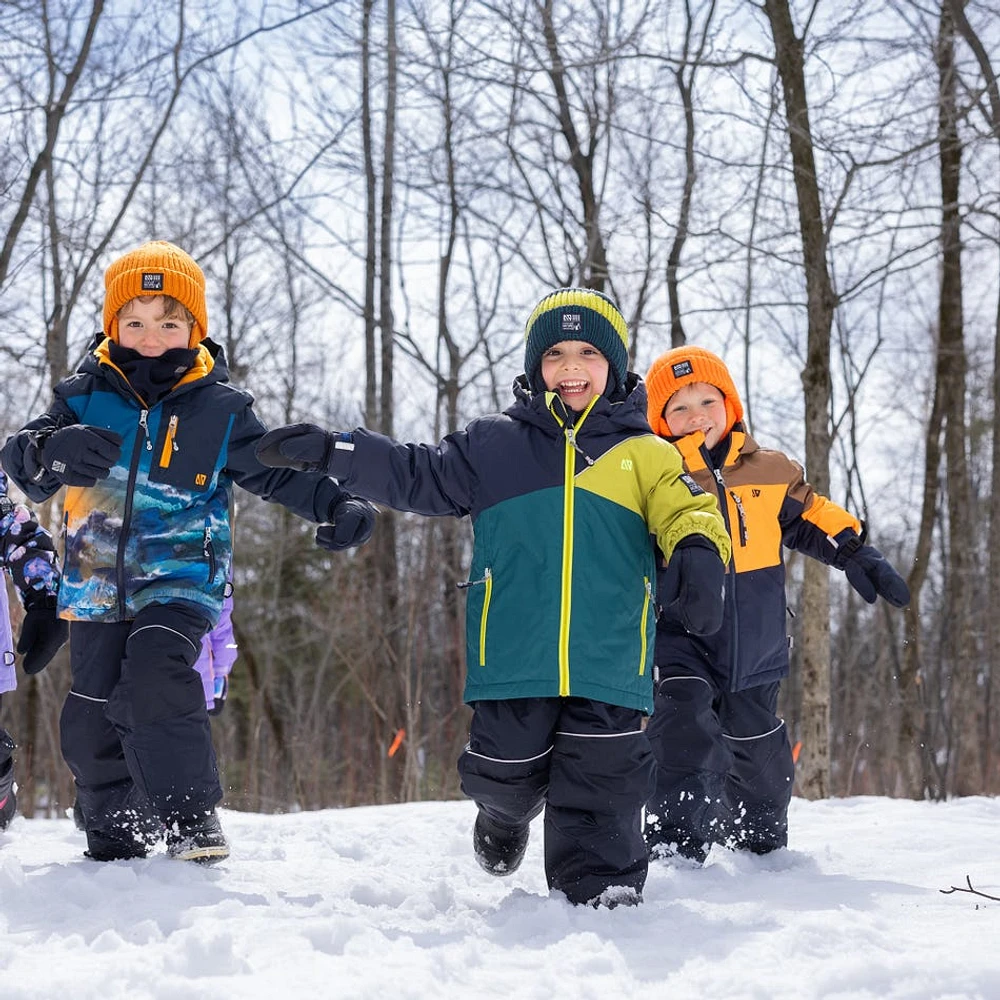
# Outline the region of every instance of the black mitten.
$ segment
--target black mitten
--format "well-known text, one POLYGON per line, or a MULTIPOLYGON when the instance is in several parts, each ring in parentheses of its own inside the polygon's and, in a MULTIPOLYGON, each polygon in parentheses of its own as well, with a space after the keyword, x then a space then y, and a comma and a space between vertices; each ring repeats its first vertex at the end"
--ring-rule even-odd
POLYGON ((910 591, 904 579, 876 548, 866 545, 861 545, 846 558, 843 568, 850 584, 868 604, 875 603, 877 596, 881 596, 893 606, 899 608, 905 607, 910 601, 910 591))
POLYGON ((22 666, 26 674, 33 675, 43 670, 68 639, 68 622, 57 617, 55 598, 44 596, 26 609, 16 649, 18 653, 23 654, 22 666))
POLYGON ((297 423, 275 429, 264 434, 255 446, 256 457, 263 465, 276 468, 290 468, 300 471, 324 471, 328 468, 336 436, 310 423, 297 423))
POLYGON ((368 541, 374 530, 376 510, 371 504, 364 500, 352 497, 343 499, 332 505, 329 514, 330 524, 321 525, 316 532, 316 544, 323 548, 334 551, 361 545, 368 541))
POLYGON ((213 690, 214 703, 213 707, 208 709, 209 716, 217 716, 222 713, 228 693, 228 679, 225 675, 214 677, 214 692, 213 690))
POLYGON ((678 618, 689 633, 701 636, 714 634, 721 627, 724 610, 725 580, 725 567, 715 546, 705 536, 693 534, 685 537, 676 545, 665 572, 665 592, 662 596, 663 605, 667 612, 678 618))
POLYGON ((72 486, 94 486, 99 479, 105 479, 121 456, 122 437, 114 431, 95 426, 75 424, 57 430, 44 439, 39 447, 38 460, 46 468, 62 483, 72 486))

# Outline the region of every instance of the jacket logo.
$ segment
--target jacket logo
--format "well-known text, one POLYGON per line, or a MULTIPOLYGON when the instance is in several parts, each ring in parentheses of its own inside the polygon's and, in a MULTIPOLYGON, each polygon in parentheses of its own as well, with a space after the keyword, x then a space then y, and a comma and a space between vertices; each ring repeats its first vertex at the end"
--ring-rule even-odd
POLYGON ((680 482, 684 484, 692 496, 696 496, 703 495, 705 491, 701 489, 701 488, 688 473, 682 473, 678 478, 680 482))
POLYGON ((195 479, 196 485, 202 486, 207 483, 207 474, 196 474, 195 479))
POLYGON ((621 460, 621 469, 625 471, 633 472, 633 460, 631 459, 625 458, 621 460))
POLYGON ((761 492, 761 490, 755 488, 751 490, 752 496, 755 498, 760 496, 761 492))

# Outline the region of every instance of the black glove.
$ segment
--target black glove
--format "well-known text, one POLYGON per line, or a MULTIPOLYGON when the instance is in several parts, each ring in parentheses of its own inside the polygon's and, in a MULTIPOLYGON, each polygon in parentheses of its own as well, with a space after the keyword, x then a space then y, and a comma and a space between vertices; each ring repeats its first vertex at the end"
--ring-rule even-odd
POLYGON ((843 567, 848 581, 867 603, 874 604, 879 595, 895 607, 902 608, 910 603, 910 591, 904 579, 876 548, 866 545, 860 545, 847 555, 843 567))
POLYGON ((26 609, 16 649, 18 653, 23 654, 22 666, 26 674, 33 675, 43 670, 68 639, 68 622, 57 617, 55 597, 44 597, 26 609))
POLYGON ((216 716, 220 715, 224 707, 228 692, 228 677, 224 675, 219 677, 214 677, 214 692, 213 690, 214 703, 213 707, 208 709, 209 716, 216 716))
POLYGON ((321 525, 316 532, 316 545, 332 551, 336 551, 362 545, 370 539, 374 529, 376 510, 370 503, 361 498, 344 498, 330 507, 329 517, 332 523, 321 525))
POLYGON ((725 567, 715 546, 705 536, 694 534, 684 537, 676 546, 667 566, 664 581, 663 607, 671 614, 678 618, 689 633, 700 636, 711 635, 718 631, 723 621, 725 585, 725 567))
POLYGON ((38 455, 39 462, 64 484, 71 486, 94 486, 98 479, 105 479, 121 455, 122 437, 114 431, 95 426, 76 424, 59 429, 44 439, 40 445, 38 455))
POLYGON ((297 423, 275 429, 263 435, 256 445, 256 458, 264 465, 277 468, 290 468, 300 471, 324 471, 328 468, 336 436, 310 423, 297 423))

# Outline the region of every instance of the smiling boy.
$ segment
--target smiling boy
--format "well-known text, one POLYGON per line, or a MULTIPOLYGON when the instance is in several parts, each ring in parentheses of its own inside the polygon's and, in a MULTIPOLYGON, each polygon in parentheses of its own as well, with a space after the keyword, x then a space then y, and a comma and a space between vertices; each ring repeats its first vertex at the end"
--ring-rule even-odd
POLYGON ((575 904, 614 905, 639 903, 649 863, 641 831, 641 809, 652 789, 653 763, 642 721, 652 706, 649 654, 652 648, 654 565, 650 532, 665 552, 687 552, 685 581, 674 607, 694 631, 712 631, 721 622, 723 565, 730 545, 713 498, 684 477, 676 450, 650 433, 645 416, 645 395, 638 376, 627 371, 628 325, 611 299, 591 289, 567 288, 547 294, 532 312, 525 327, 525 371, 514 383, 515 402, 504 413, 484 416, 434 445, 400 443, 365 429, 333 434, 307 423, 276 429, 261 439, 257 454, 266 465, 327 471, 352 491, 400 510, 472 518, 474 546, 468 582, 465 701, 473 708, 469 743, 458 762, 463 791, 479 805, 472 840, 477 862, 491 875, 508 875, 518 868, 526 850, 530 821, 543 810, 546 881, 575 904))
POLYGON ((58 605, 61 617, 69 620, 72 682, 60 719, 62 752, 74 775, 91 859, 106 861, 143 857, 164 832, 170 857, 204 863, 220 862, 230 851, 214 808, 222 796, 201 680, 194 669, 203 636, 219 619, 231 560, 230 500, 233 482, 314 522, 332 522, 318 529, 317 542, 332 550, 363 543, 370 535, 375 514, 369 504, 352 498, 326 475, 271 470, 258 463, 253 450, 266 429, 253 412, 251 395, 230 385, 222 348, 206 339, 208 324, 204 272, 190 256, 174 244, 154 240, 122 256, 106 270, 102 335, 77 372, 57 385, 52 406, 6 441, 1 457, 8 474, 33 501, 43 501, 64 487, 65 560, 58 605))
MULTIPOLYGON (((845 571, 849 581, 870 604, 879 596, 898 608, 909 600, 908 586, 876 549, 864 544, 866 531, 855 517, 811 488, 800 465, 781 452, 760 447, 744 426, 742 402, 723 359, 703 348, 687 345, 669 350, 655 360, 646 377, 649 422, 654 432, 676 444, 687 472, 718 504, 733 542, 723 625, 714 635, 694 635, 668 606, 657 623, 655 711, 647 731, 657 762, 656 790, 646 811, 646 837, 653 856, 679 855, 701 863, 714 843, 761 854, 786 846, 794 764, 787 730, 777 711, 780 683, 789 671, 789 643, 786 633, 785 546, 845 571)), ((660 571, 663 590, 674 568, 668 562, 660 571)))

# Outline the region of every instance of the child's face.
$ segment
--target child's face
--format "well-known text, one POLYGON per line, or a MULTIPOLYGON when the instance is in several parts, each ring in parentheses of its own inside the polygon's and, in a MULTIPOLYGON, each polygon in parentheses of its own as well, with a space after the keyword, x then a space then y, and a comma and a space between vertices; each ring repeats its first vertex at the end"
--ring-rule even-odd
POLYGON ((584 341, 560 341, 544 352, 541 362, 541 375, 547 390, 558 393, 566 406, 575 411, 583 411, 594 397, 601 395, 605 391, 609 373, 609 362, 591 343, 584 341))
POLYGON ((664 417, 673 436, 681 437, 699 430, 704 433, 706 446, 711 449, 720 441, 726 429, 727 416, 723 393, 716 387, 707 383, 699 382, 686 385, 673 394, 664 408, 664 417))
POLYGON ((145 357, 158 357, 171 348, 188 348, 192 325, 180 309, 168 316, 164 315, 165 302, 162 296, 147 296, 133 299, 124 305, 118 314, 119 343, 124 347, 133 349, 145 357))

